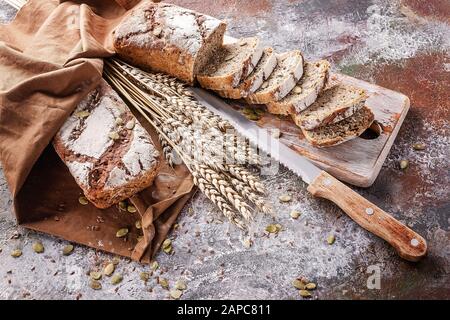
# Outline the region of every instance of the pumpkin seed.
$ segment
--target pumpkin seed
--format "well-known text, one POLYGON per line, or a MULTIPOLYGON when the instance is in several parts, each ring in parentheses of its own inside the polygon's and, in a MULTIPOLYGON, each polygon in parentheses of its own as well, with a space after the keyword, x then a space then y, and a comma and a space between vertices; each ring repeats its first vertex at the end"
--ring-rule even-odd
POLYGON ((135 227, 138 229, 142 229, 142 224, 141 220, 137 220, 135 223, 135 227))
POLYGON ((311 297, 311 293, 309 291, 305 290, 299 290, 300 297, 301 295, 302 297, 307 298, 311 297))
POLYGON ((127 211, 130 213, 135 213, 137 211, 136 207, 132 205, 128 205, 127 207, 127 211))
POLYGON ((90 283, 90 287, 94 290, 101 290, 102 288, 102 286, 100 282, 96 280, 91 280, 90 283))
POLYGON ((163 243, 162 244, 162 248, 166 248, 170 246, 171 246, 172 243, 170 239, 165 239, 163 243))
POLYGON ((128 130, 132 130, 133 129, 135 125, 135 121, 133 120, 131 120, 127 122, 125 126, 128 130))
POLYGON ((401 160, 400 163, 400 169, 405 170, 407 167, 408 169, 409 163, 409 161, 407 160, 401 160))
POLYGON ((425 150, 426 146, 424 143, 414 143, 413 145, 413 149, 417 151, 425 150))
POLYGON ((90 114, 90 112, 86 110, 81 111, 77 112, 75 114, 76 117, 81 118, 85 118, 89 116, 90 114))
POLYGON ((124 201, 120 201, 118 205, 119 205, 119 209, 125 211, 127 210, 127 203, 124 201))
POLYGON ((180 280, 178 280, 177 282, 176 280, 175 287, 176 289, 181 290, 186 290, 187 288, 187 287, 184 281, 180 280))
POLYGON ((335 236, 332 234, 328 236, 327 241, 328 244, 331 245, 335 242, 335 236))
POLYGON ((114 273, 115 269, 115 265, 112 263, 108 263, 110 264, 107 264, 103 270, 103 272, 106 276, 110 276, 114 273))
POLYGON ((147 282, 149 280, 150 276, 151 275, 147 272, 141 272, 140 275, 140 279, 143 281, 147 282))
POLYGON ((94 271, 90 272, 90 278, 93 280, 100 280, 102 278, 102 274, 99 272, 94 271))
POLYGON ((162 288, 167 289, 169 286, 168 280, 164 278, 159 278, 159 281, 158 282, 162 288))
POLYGON ((120 283, 121 281, 122 283, 123 278, 121 274, 114 274, 116 275, 112 276, 111 280, 111 284, 116 285, 120 283))
POLYGON ((174 290, 171 290, 170 293, 171 298, 175 299, 179 299, 182 295, 184 293, 180 290, 177 290, 178 289, 174 290))
POLYGON ((74 246, 70 244, 66 245, 63 249, 63 255, 66 256, 70 255, 73 251, 74 250, 74 246))
POLYGON ((119 229, 116 233, 116 237, 119 238, 125 237, 128 233, 129 232, 128 228, 121 228, 123 229, 119 229))
POLYGON ((87 205, 89 203, 86 197, 82 196, 80 196, 78 200, 80 204, 85 205, 87 205))
POLYGON ((44 247, 42 243, 41 242, 37 242, 35 243, 34 243, 32 247, 34 251, 34 252, 39 253, 43 253, 44 251, 44 247))
POLYGON ((22 251, 20 249, 16 249, 12 251, 11 254, 12 257, 17 258, 21 256, 22 255, 22 251))
POLYGON ((108 137, 113 140, 117 140, 121 137, 120 136, 117 132, 113 131, 111 132, 110 132, 108 136, 110 136, 108 137))
POLYGON ((296 289, 303 290, 305 289, 305 285, 301 280, 297 279, 296 278, 293 282, 293 285, 296 289))
POLYGON ((311 282, 311 283, 306 284, 306 289, 311 290, 317 289, 315 288, 317 287, 316 284, 311 282))
POLYGON ((154 271, 158 269, 159 267, 159 265, 157 261, 154 261, 151 265, 151 269, 154 271))
POLYGON ((279 200, 282 202, 290 202, 292 198, 291 197, 291 196, 286 194, 284 195, 279 196, 279 200))
POLYGON ((298 219, 300 217, 301 213, 298 211, 294 210, 293 212, 292 210, 290 214, 291 218, 296 219, 298 219))
POLYGON ((115 123, 116 125, 120 125, 123 124, 123 119, 119 117, 115 119, 115 123))

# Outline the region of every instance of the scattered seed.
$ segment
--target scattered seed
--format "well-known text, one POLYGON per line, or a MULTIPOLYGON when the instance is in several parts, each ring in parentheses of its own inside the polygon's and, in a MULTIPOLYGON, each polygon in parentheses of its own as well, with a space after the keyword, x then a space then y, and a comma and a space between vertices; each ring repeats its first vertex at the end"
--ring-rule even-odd
POLYGON ((114 257, 112 260, 112 263, 116 266, 120 263, 120 259, 118 257, 114 257))
POLYGON ((16 249, 12 251, 11 254, 12 257, 17 258, 21 256, 22 255, 22 251, 20 249, 16 249))
POLYGON ((123 229, 119 229, 116 233, 116 237, 119 238, 125 237, 128 233, 129 232, 128 228, 121 228, 123 229))
POLYGON ((112 276, 111 280, 111 284, 116 285, 120 283, 123 279, 122 275, 120 274, 114 274, 116 275, 112 276))
POLYGON ((172 242, 170 239, 165 239, 163 243, 162 244, 162 248, 165 248, 171 246, 172 242))
POLYGON ((168 280, 164 278, 159 278, 159 281, 158 282, 162 288, 167 289, 169 286, 168 280))
POLYGON ((70 255, 73 251, 74 250, 74 246, 70 244, 66 245, 63 249, 63 255, 66 256, 70 255))
POLYGON ((178 280, 177 282, 176 280, 175 287, 176 289, 181 290, 186 290, 187 288, 187 287, 184 281, 180 280, 178 280))
POLYGON ((37 242, 35 243, 34 243, 32 247, 34 251, 34 252, 39 253, 43 253, 44 251, 44 247, 42 243, 41 242, 37 242))
POLYGON ((182 295, 184 293, 180 290, 171 290, 170 293, 171 298, 175 299, 179 299, 182 295))
POLYGON ((159 267, 159 265, 157 261, 154 261, 151 265, 151 269, 154 271, 158 269, 159 267))
POLYGON ((331 245, 335 242, 335 236, 332 234, 328 236, 327 241, 328 244, 331 245))
POLYGON ((279 224, 271 224, 267 226, 265 230, 270 233, 278 233, 280 230, 281 232, 282 226, 279 224))
POLYGON ((282 202, 290 202, 292 198, 291 197, 291 196, 286 194, 284 195, 279 196, 279 200, 282 202))
POLYGON ((409 163, 409 161, 407 160, 401 160, 400 163, 400 169, 405 170, 407 167, 408 169, 409 163))
POLYGON ((128 205, 127 207, 127 211, 130 213, 135 213, 137 211, 136 207, 132 205, 128 205))
POLYGON ((245 238, 243 242, 244 247, 249 248, 251 247, 253 243, 251 239, 249 238, 245 238))
POLYGON ((101 290, 102 288, 102 286, 100 282, 96 280, 91 280, 90 283, 90 287, 94 290, 101 290))
POLYGON ((298 94, 300 94, 302 92, 302 88, 300 86, 296 86, 293 90, 293 93, 298 94))
POLYGON ((297 279, 296 278, 293 282, 293 285, 296 289, 303 290, 305 289, 305 285, 301 280, 297 279))
POLYGON ((140 242, 143 238, 143 236, 137 236, 137 241, 140 242))
POLYGON ((311 293, 309 291, 305 290, 299 290, 300 297, 301 295, 303 298, 307 298, 311 297, 311 293))
POLYGON ((298 211, 295 210, 290 213, 291 218, 296 219, 298 219, 300 217, 301 213, 298 211))
POLYGON ((425 150, 426 146, 424 143, 414 143, 412 147, 413 147, 414 150, 418 151, 425 150))
POLYGON ((120 135, 115 131, 113 131, 108 134, 110 135, 108 135, 110 139, 114 140, 118 140, 120 137, 120 135))
POLYGON ((317 284, 310 282, 312 283, 307 283, 306 285, 306 289, 309 290, 315 290, 317 286, 315 285, 317 284))
POLYGON ((135 227, 138 229, 142 229, 142 224, 141 220, 137 220, 135 223, 135 227))
POLYGON ((78 200, 80 204, 85 205, 87 205, 89 203, 86 197, 82 196, 80 196, 78 200))
POLYGON ((90 112, 86 110, 85 110, 75 113, 75 116, 79 118, 85 118, 89 116, 90 114, 90 112))
POLYGON ((271 134, 273 138, 278 139, 279 139, 281 135, 281 131, 277 128, 276 128, 274 129, 273 129, 271 134))
POLYGON ((153 30, 153 34, 155 37, 159 37, 162 31, 162 28, 161 27, 157 27, 153 30))
POLYGON ((128 130, 132 130, 133 129, 135 125, 135 121, 133 120, 131 120, 127 122, 125 126, 128 130))
POLYGON ((254 121, 256 121, 260 120, 261 117, 257 114, 255 113, 251 113, 253 114, 248 114, 246 115, 247 119, 254 121))
POLYGON ((90 272, 90 275, 89 275, 92 280, 100 280, 102 278, 102 274, 99 272, 94 271, 90 272))
POLYGON ((103 272, 106 276, 110 276, 114 273, 115 269, 115 267, 114 263, 110 263, 106 265, 103 271, 103 272))
POLYGON ((123 124, 123 119, 119 117, 115 119, 115 123, 116 125, 120 125, 123 124))
POLYGON ((127 203, 124 201, 120 201, 118 205, 119 205, 119 209, 125 211, 127 210, 127 203))
POLYGON ((149 280, 150 276, 151 275, 147 272, 141 272, 140 275, 140 279, 143 281, 147 282, 149 280))

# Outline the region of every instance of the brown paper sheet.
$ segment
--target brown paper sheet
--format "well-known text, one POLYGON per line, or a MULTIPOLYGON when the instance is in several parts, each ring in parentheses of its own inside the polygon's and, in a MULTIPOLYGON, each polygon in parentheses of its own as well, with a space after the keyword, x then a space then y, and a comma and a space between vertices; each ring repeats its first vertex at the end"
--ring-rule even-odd
MULTIPOLYGON (((78 203, 81 191, 65 166, 58 157, 49 143, 80 100, 98 84, 102 76, 103 58, 113 55, 111 33, 126 12, 140 1, 128 0, 104 1, 100 0, 74 1, 31 0, 19 12, 12 23, 0 27, 0 159, 13 199, 14 209, 18 223, 29 228, 54 235, 71 241, 132 258, 139 261, 149 262, 167 235, 182 208, 193 192, 193 183, 186 166, 179 166, 173 169, 166 165, 162 166, 153 186, 134 196, 131 200, 138 209, 138 213, 132 214, 121 211, 116 206, 102 211, 90 204, 85 206, 78 203), (126 240, 115 237, 117 229, 125 227, 131 231, 126 240), (133 226, 140 217, 144 227, 142 240, 136 240, 143 233, 133 226)), ((156 135, 152 128, 146 126, 156 144, 156 135)))

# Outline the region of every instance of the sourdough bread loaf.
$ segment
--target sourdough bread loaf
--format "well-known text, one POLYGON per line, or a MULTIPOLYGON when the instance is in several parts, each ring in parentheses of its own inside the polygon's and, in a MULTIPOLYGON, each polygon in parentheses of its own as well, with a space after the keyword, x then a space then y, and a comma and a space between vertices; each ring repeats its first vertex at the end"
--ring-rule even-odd
POLYGON ((277 60, 275 51, 271 47, 264 49, 263 55, 251 74, 245 79, 235 88, 227 89, 229 90, 217 91, 220 96, 231 99, 240 99, 247 96, 247 95, 256 91, 262 84, 271 74, 275 68, 277 64, 277 60))
POLYGON ((287 115, 293 113, 300 113, 316 101, 319 94, 324 88, 328 80, 330 65, 326 60, 321 60, 316 62, 309 62, 305 63, 304 73, 302 77, 288 95, 279 101, 271 102, 267 104, 267 110, 271 113, 276 114, 287 115))
POLYGON ((159 165, 159 154, 146 130, 142 127, 118 95, 104 80, 100 85, 83 100, 79 104, 54 138, 53 143, 56 152, 64 162, 89 201, 99 208, 107 208, 131 196, 152 184, 159 165))
POLYGON ((297 125, 306 130, 313 130, 319 127, 338 122, 352 115, 363 107, 367 96, 364 90, 347 85, 339 84, 329 89, 325 90, 313 104, 301 113, 293 117, 297 125))
POLYGON ((304 130, 302 127, 302 131, 306 139, 313 145, 319 147, 327 147, 337 145, 355 138, 362 134, 365 130, 369 128, 374 120, 374 115, 368 107, 364 106, 351 116, 339 122, 312 130, 304 130))
POLYGON ((225 23, 215 18, 167 3, 154 3, 150 1, 143 1, 127 15, 115 30, 113 38, 115 50, 122 59, 134 65, 142 68, 165 73, 176 77, 192 85, 197 73, 205 67, 206 63, 222 45, 226 27, 225 23))
POLYGON ((204 89, 219 90, 228 90, 236 87, 246 78, 250 75, 261 58, 263 54, 264 49, 259 38, 254 37, 239 39, 229 43, 224 44, 222 48, 211 59, 197 77, 199 83, 204 89))
POLYGON ((254 104, 266 104, 270 102, 281 100, 283 98, 291 91, 302 76, 303 72, 303 58, 301 52, 296 50, 290 52, 284 53, 277 56, 277 66, 267 80, 263 82, 260 88, 246 98, 246 102, 254 104))

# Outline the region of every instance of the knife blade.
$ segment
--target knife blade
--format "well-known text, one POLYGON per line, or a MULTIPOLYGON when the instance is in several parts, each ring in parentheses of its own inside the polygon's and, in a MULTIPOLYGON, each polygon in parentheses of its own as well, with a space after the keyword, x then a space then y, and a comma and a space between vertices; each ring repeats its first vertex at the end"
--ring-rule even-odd
POLYGON ((258 126, 221 99, 200 88, 191 88, 196 99, 214 113, 229 121, 241 135, 247 138, 252 143, 294 172, 308 184, 307 190, 314 196, 327 199, 335 203, 351 218, 363 228, 383 239, 393 246, 401 257, 410 261, 418 261, 427 254, 427 244, 424 238, 363 197, 341 182, 326 172, 320 169, 306 158, 298 154, 272 136, 264 129, 258 126))

